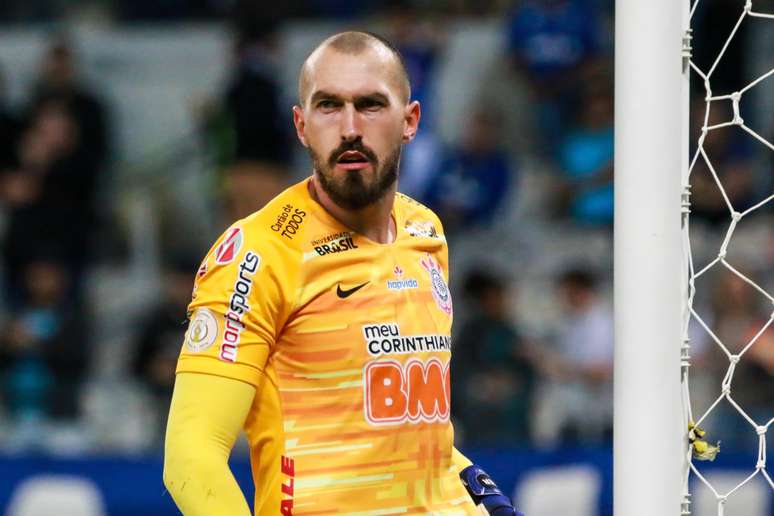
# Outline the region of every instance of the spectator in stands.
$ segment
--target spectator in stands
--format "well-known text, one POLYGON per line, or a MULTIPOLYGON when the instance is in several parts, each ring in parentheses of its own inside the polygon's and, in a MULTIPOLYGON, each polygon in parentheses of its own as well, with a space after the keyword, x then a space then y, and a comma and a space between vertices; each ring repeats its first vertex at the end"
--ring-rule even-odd
POLYGON ((23 300, 10 311, 0 338, 0 367, 2 371, 2 391, 5 404, 15 420, 22 423, 37 422, 51 418, 74 418, 78 413, 78 393, 90 354, 88 333, 83 315, 68 297, 68 282, 67 269, 56 257, 56 253, 46 253, 31 259, 22 269, 23 300))
POLYGON ((429 190, 431 182, 437 177, 441 170, 441 164, 437 158, 445 153, 444 146, 437 135, 432 130, 424 131, 418 133, 410 145, 404 146, 401 156, 400 178, 398 186, 399 191, 415 199, 422 199, 429 190))
POLYGON ((439 215, 448 233, 477 224, 485 224, 492 221, 497 210, 501 205, 514 181, 516 173, 502 144, 499 128, 499 119, 496 114, 484 111, 476 111, 470 116, 460 147, 449 149, 441 160, 435 176, 430 180, 427 190, 421 199, 439 215))
POLYGON ((417 7, 407 0, 395 2, 388 2, 382 12, 386 37, 397 47, 403 57, 411 82, 412 98, 420 102, 422 109, 422 128, 410 145, 404 146, 401 158, 401 174, 399 188, 401 192, 418 199, 422 197, 427 190, 430 182, 440 168, 437 157, 443 153, 443 147, 435 130, 435 107, 433 103, 435 82, 438 62, 446 46, 446 28, 435 20, 431 24, 417 7))
POLYGON ((557 190, 557 208, 562 215, 567 215, 576 223, 582 225, 612 225, 614 210, 613 167, 614 129, 613 96, 606 84, 598 83, 587 87, 577 108, 577 119, 559 147, 558 163, 560 172, 559 184, 557 190))
POLYGON ((385 27, 385 35, 400 51, 410 78, 412 99, 419 101, 422 106, 422 120, 423 132, 433 126, 433 107, 432 103, 434 82, 437 64, 446 44, 446 34, 444 26, 435 19, 432 24, 410 0, 393 0, 387 3, 383 12, 385 27))
POLYGON ((386 2, 382 0, 306 0, 295 3, 300 7, 296 10, 306 18, 315 17, 335 20, 339 22, 342 20, 359 20, 363 17, 371 14, 379 7, 386 2))
MULTIPOLYGON (((76 55, 70 42, 64 36, 53 39, 42 59, 40 69, 29 105, 30 119, 43 106, 53 101, 61 105, 73 118, 79 134, 78 146, 73 152, 78 155, 79 167, 88 170, 84 175, 94 175, 103 166, 109 151, 109 135, 107 115, 103 104, 96 94, 83 84, 78 77, 76 55)), ((93 192, 85 191, 83 200, 90 201, 89 195, 93 192)))
POLYGON ((586 0, 524 0, 512 13, 508 23, 508 51, 512 67, 527 83, 538 109, 538 121, 546 149, 553 149, 569 123, 568 112, 574 101, 575 88, 582 83, 584 69, 601 56, 600 42, 599 13, 592 3, 586 0))
POLYGON ((16 148, 19 135, 21 131, 21 122, 6 101, 5 79, 2 68, 0 70, 0 173, 6 169, 15 166, 16 162, 16 148))
MULTIPOLYGON (((724 269, 715 280, 709 313, 700 314, 730 354, 738 355, 764 327, 771 313, 771 303, 740 277, 724 269)), ((767 424, 774 406, 771 395, 774 390, 774 327, 770 326, 743 355, 736 366, 731 386, 731 396, 758 425, 767 424)), ((714 433, 713 439, 720 439, 727 447, 748 450, 757 445, 757 435, 753 427, 726 401, 717 406, 716 419, 721 423, 709 425, 714 433)), ((708 351, 708 366, 715 380, 714 388, 716 397, 720 394, 720 382, 730 367, 729 358, 716 343, 711 342, 708 351)), ((755 282, 759 282, 758 275, 741 268, 743 274, 755 282)))
MULTIPOLYGON (((769 232, 768 236, 762 247, 764 248, 765 263, 774 263, 774 233, 769 232)), ((768 292, 774 292, 774 268, 769 268, 769 270, 763 272, 765 290, 768 292)), ((769 210, 764 216, 766 221, 768 221, 768 227, 774 227, 774 203, 770 203, 769 210)), ((774 169, 774 157, 772 155, 771 162, 772 169, 774 169)))
MULTIPOLYGON (((186 328, 186 307, 192 296, 193 276, 197 266, 193 261, 179 257, 166 266, 163 275, 163 295, 157 304, 149 309, 138 326, 132 369, 134 377, 148 389, 155 402, 154 411, 158 422, 157 435, 161 440, 175 378, 175 368, 186 328)), ((207 271, 199 270, 198 275, 207 271)))
MULTIPOLYGON (((769 189, 771 185, 765 185, 766 174, 756 175, 753 158, 753 142, 747 134, 734 126, 708 131, 703 147, 735 211, 742 211, 764 199, 766 195, 759 192, 769 189)), ((714 225, 728 226, 731 220, 730 210, 705 160, 701 156, 696 162, 691 175, 692 197, 692 215, 714 225)), ((696 101, 692 107, 692 144, 697 141, 704 123, 706 105, 703 99, 696 101)), ((711 126, 731 121, 733 117, 731 110, 728 106, 715 102, 712 107, 707 124, 711 126)))
POLYGON ((233 50, 235 66, 215 118, 210 120, 211 124, 219 119, 233 140, 233 146, 223 165, 228 165, 242 160, 263 161, 274 164, 287 165, 291 148, 288 129, 281 114, 283 109, 278 80, 279 70, 277 59, 276 20, 264 18, 249 11, 244 13, 244 18, 236 20, 236 38, 233 50))
POLYGON ((118 0, 110 5, 115 9, 122 20, 135 21, 173 21, 197 19, 211 21, 222 16, 231 2, 225 2, 221 0, 165 0, 161 2, 154 0, 118 0))
POLYGON ((283 190, 287 185, 287 172, 284 168, 264 162, 256 161, 241 161, 225 169, 225 194, 226 216, 224 222, 226 227, 236 220, 242 219, 260 209, 283 190))
POLYGON ((0 178, 0 196, 7 207, 8 221, 4 244, 4 254, 8 287, 11 301, 17 300, 19 293, 18 281, 25 266, 34 255, 40 242, 46 242, 61 251, 61 265, 66 267, 70 289, 69 294, 78 294, 81 273, 88 255, 87 249, 94 218, 93 199, 97 172, 81 159, 85 148, 79 126, 67 104, 55 99, 50 99, 38 105, 21 137, 18 149, 19 166, 14 169, 6 169, 0 178))
POLYGON ((223 96, 214 103, 208 103, 202 113, 202 124, 205 136, 213 153, 223 184, 227 221, 235 220, 232 216, 242 217, 261 207, 288 183, 291 150, 290 129, 282 115, 283 101, 278 80, 281 68, 278 58, 277 23, 283 7, 272 7, 266 12, 266 6, 255 2, 239 1, 234 8, 233 19, 235 34, 233 53, 234 69, 223 96))
POLYGON ((515 326, 509 313, 511 294, 502 275, 481 269, 469 272, 464 281, 465 300, 471 307, 471 315, 455 338, 453 361, 454 416, 460 426, 465 443, 473 445, 509 445, 527 446, 530 442, 530 418, 536 375, 528 345, 515 326))
POLYGON ((64 14, 66 4, 61 3, 57 0, 40 0, 33 2, 22 0, 3 0, 0 4, 0 21, 5 24, 14 24, 52 22, 64 14))
POLYGON ((612 412, 613 408, 612 387, 614 338, 612 309, 602 299, 596 274, 586 267, 575 267, 567 270, 559 276, 556 283, 557 291, 563 310, 563 316, 557 340, 556 356, 547 353, 541 365, 552 382, 548 390, 549 405, 555 410, 556 426, 559 438, 566 443, 602 444, 609 443, 612 438, 612 412))
MULTIPOLYGON (((714 95, 728 94, 741 89, 745 84, 745 77, 750 69, 750 56, 754 55, 750 47, 752 28, 756 25, 751 23, 742 23, 736 28, 737 22, 744 9, 744 4, 726 0, 706 0, 696 9, 691 23, 692 33, 692 60, 704 73, 708 73, 728 40, 730 32, 735 29, 735 35, 725 49, 724 55, 711 75, 711 82, 714 95)), ((705 92, 702 80, 691 81, 695 91, 693 95, 697 98, 704 98, 705 92)), ((743 110, 754 103, 744 103, 740 106, 743 110)), ((742 113, 746 115, 755 116, 755 113, 742 113)))
POLYGON ((17 167, 5 170, 0 179, 0 197, 8 207, 8 226, 3 244, 9 298, 18 298, 20 273, 38 242, 45 241, 61 250, 61 264, 66 267, 70 294, 79 300, 82 272, 90 255, 89 246, 96 221, 96 198, 98 177, 108 151, 106 120, 102 104, 77 81, 74 53, 65 39, 55 39, 44 55, 39 76, 27 112, 27 119, 16 150, 17 167))

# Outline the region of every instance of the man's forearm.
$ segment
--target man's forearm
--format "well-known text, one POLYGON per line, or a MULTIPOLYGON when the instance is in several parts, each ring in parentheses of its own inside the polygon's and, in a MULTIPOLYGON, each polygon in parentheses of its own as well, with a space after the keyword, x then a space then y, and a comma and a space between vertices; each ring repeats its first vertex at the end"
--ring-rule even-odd
POLYGON ((228 459, 235 440, 242 427, 246 415, 251 405, 255 392, 253 387, 244 383, 215 376, 184 373, 177 376, 168 422, 165 446, 164 483, 178 507, 185 516, 226 515, 249 516, 251 511, 228 465, 228 459), (229 404, 223 404, 222 399, 229 399, 229 404))
POLYGON ((167 489, 182 513, 186 516, 207 516, 217 514, 241 516, 249 516, 251 513, 243 494, 227 464, 220 458, 190 450, 180 452, 168 450, 169 458, 165 459, 164 482, 167 489))

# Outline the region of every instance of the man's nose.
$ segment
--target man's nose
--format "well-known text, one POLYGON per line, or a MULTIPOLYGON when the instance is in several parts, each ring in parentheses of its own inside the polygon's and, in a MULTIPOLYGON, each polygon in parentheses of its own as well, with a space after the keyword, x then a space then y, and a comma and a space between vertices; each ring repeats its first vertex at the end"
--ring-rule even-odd
POLYGON ((359 123, 357 110, 350 104, 345 104, 340 121, 341 127, 340 126, 341 139, 344 141, 353 141, 363 136, 362 135, 359 123))

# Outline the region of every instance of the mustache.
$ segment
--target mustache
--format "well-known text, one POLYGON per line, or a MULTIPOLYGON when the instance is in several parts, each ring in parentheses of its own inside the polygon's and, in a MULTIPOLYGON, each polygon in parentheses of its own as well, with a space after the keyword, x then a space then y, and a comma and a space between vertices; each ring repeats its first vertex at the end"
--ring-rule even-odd
POLYGON ((361 140, 356 140, 352 141, 344 142, 332 152, 329 158, 329 164, 332 168, 337 163, 340 156, 345 152, 352 151, 356 151, 362 154, 372 163, 378 163, 378 159, 374 151, 363 145, 361 140))

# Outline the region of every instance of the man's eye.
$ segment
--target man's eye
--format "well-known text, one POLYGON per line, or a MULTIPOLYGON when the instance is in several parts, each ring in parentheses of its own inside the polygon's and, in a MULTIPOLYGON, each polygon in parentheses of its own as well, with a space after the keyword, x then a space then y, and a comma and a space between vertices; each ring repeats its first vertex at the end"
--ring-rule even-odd
POLYGON ((324 109, 329 109, 333 108, 337 106, 336 102, 331 100, 323 100, 318 103, 318 107, 324 109))
POLYGON ((383 103, 376 100, 365 100, 360 102, 358 107, 361 109, 370 110, 377 110, 383 107, 384 105, 383 103))

